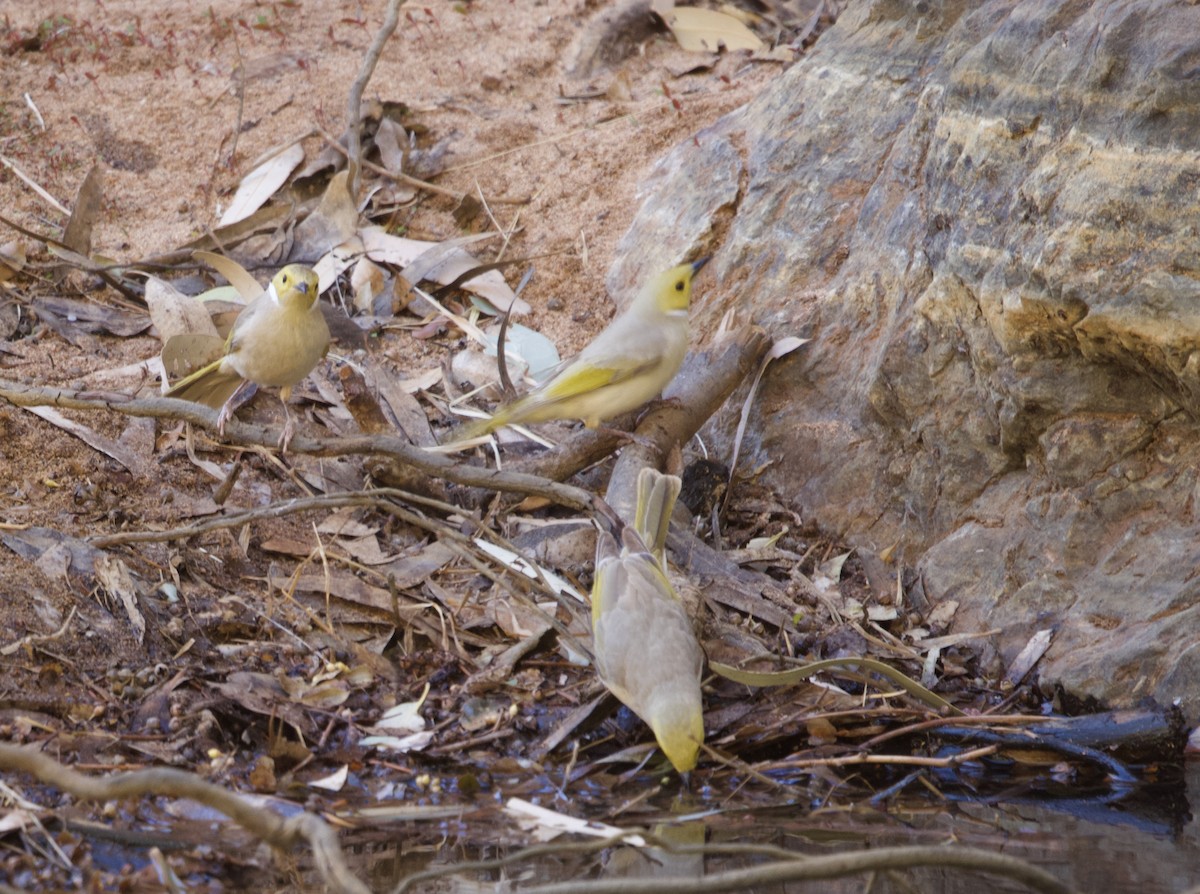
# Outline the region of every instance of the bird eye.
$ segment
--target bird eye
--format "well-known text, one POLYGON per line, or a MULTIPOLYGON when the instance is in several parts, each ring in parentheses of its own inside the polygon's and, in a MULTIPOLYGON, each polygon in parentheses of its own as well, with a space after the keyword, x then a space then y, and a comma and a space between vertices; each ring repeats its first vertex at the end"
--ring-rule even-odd
POLYGON ((681 292, 685 289, 685 284, 683 280, 678 280, 675 285, 675 290, 681 292))
POLYGON ((288 282, 288 277, 285 273, 281 278, 281 280, 282 284, 286 285, 288 282))

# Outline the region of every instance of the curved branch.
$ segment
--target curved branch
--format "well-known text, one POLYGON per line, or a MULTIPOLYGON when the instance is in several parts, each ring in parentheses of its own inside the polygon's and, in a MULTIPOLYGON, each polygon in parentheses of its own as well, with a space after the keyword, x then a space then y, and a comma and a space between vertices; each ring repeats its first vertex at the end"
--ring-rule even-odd
MULTIPOLYGON (((289 452, 319 456, 379 455, 407 464, 420 471, 461 485, 541 497, 574 510, 594 510, 596 497, 584 489, 552 481, 538 475, 490 469, 457 462, 444 455, 426 451, 392 435, 368 435, 349 437, 320 438, 298 435, 289 444, 289 452)), ((76 391, 62 388, 28 386, 0 379, 0 398, 18 406, 46 406, 82 410, 106 410, 138 417, 179 419, 210 430, 217 429, 218 411, 187 401, 164 397, 137 397, 117 392, 76 391)), ((282 433, 279 428, 242 423, 234 419, 225 424, 226 438, 234 443, 275 449, 282 433)))
POLYGON ((943 846, 880 847, 872 850, 818 856, 800 855, 793 859, 745 869, 714 873, 698 878, 675 879, 655 878, 640 879, 618 878, 558 883, 525 889, 524 894, 715 894, 719 892, 750 890, 763 886, 795 881, 827 879, 860 873, 928 867, 951 868, 997 875, 1022 883, 1040 894, 1078 894, 1075 890, 1046 871, 1018 858, 975 848, 943 846))
POLYGON ((7 744, 0 744, 0 769, 25 772, 80 799, 92 801, 104 801, 151 795, 191 799, 221 812, 251 833, 276 848, 287 851, 303 841, 311 847, 316 868, 330 889, 345 894, 370 894, 370 889, 349 871, 334 830, 316 815, 305 812, 286 819, 271 811, 254 806, 238 794, 177 769, 156 768, 98 777, 84 775, 38 752, 7 744))

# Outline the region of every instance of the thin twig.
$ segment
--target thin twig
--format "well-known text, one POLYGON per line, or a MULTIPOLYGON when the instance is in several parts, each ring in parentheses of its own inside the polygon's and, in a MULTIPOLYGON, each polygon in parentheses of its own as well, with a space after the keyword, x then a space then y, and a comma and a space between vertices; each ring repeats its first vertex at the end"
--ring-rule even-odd
POLYGON ((279 518, 306 511, 368 505, 372 505, 379 500, 371 492, 355 492, 343 494, 330 494, 288 500, 253 509, 223 515, 190 525, 158 531, 128 531, 94 537, 89 542, 98 549, 133 543, 165 542, 186 539, 217 530, 236 528, 255 521, 279 518))
POLYGON ((0 154, 0 162, 10 169, 20 179, 24 182, 39 196, 58 211, 69 217, 71 212, 48 192, 27 175, 12 161, 0 154))
POLYGON ((348 95, 346 115, 349 139, 349 156, 350 178, 349 188, 351 196, 357 195, 361 175, 362 153, 360 128, 361 124, 361 107, 362 97, 366 86, 372 76, 385 44, 397 27, 402 0, 389 0, 383 24, 377 33, 363 60, 359 73, 352 84, 348 95))
POLYGON ((232 169, 236 161, 236 153, 244 118, 246 83, 246 75, 244 59, 240 47, 237 29, 231 29, 230 33, 233 39, 238 60, 234 74, 236 95, 238 102, 237 113, 232 134, 232 144, 230 148, 227 166, 232 169))
MULTIPOLYGON (((401 172, 392 172, 381 166, 360 158, 360 167, 400 183, 404 183, 414 187, 453 198, 460 202, 464 194, 457 190, 436 185, 401 172)), ((342 145, 340 140, 322 129, 319 133, 329 146, 346 157, 349 163, 352 159, 351 151, 342 145)))
POLYGON ((949 768, 996 753, 999 749, 1000 745, 985 745, 971 750, 940 758, 912 755, 868 754, 862 753, 833 757, 775 761, 765 765, 759 765, 759 769, 764 772, 786 769, 801 769, 815 767, 847 766, 861 764, 870 764, 943 768, 949 768))
POLYGON ((25 646, 52 641, 60 638, 67 632, 78 608, 73 606, 68 616, 58 630, 51 634, 38 635, 30 634, 0 649, 0 656, 9 656, 14 654, 25 646))

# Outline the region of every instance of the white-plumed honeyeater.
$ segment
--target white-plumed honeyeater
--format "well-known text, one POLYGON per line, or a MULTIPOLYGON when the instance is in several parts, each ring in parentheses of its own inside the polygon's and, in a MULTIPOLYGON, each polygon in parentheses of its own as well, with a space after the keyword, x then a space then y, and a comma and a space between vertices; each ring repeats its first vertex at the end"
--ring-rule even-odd
POLYGON ((696 765, 704 734, 700 685, 704 656, 689 615, 665 574, 665 542, 671 513, 680 488, 680 479, 646 468, 638 475, 635 525, 623 525, 616 534, 603 530, 598 535, 595 575, 592 591, 592 616, 595 662, 600 677, 608 689, 650 726, 660 746, 677 771, 686 773, 696 765))
POLYGON ((182 379, 166 391, 166 396, 191 400, 221 411, 217 425, 221 434, 230 415, 234 396, 247 380, 258 385, 279 388, 287 422, 279 445, 285 450, 294 430, 294 423, 287 403, 292 389, 314 368, 327 351, 330 333, 318 303, 319 290, 317 273, 304 265, 291 264, 280 270, 265 290, 242 310, 232 326, 221 358, 182 379))
POLYGON ((650 279, 627 308, 555 376, 526 395, 498 409, 491 418, 466 426, 462 438, 480 436, 505 425, 580 418, 591 429, 608 419, 637 408, 659 395, 680 369, 688 344, 688 315, 693 277, 709 259, 705 259, 677 266, 650 279))

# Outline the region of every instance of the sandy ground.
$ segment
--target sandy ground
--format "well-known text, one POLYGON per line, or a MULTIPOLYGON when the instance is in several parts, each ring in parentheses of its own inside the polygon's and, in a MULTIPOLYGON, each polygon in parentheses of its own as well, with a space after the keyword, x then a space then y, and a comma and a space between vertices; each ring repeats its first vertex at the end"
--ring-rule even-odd
MULTIPOLYGON (((126 0, 58 3, 48 19, 32 4, 9 4, 2 153, 67 208, 90 166, 102 163, 105 197, 93 239, 96 252, 128 261, 172 249, 212 227, 238 180, 262 154, 314 131, 342 134, 347 91, 382 18, 382 3, 244 4, 219 1, 199 7, 126 0), (21 49, 31 35, 45 35, 38 50, 21 49), (245 71, 244 96, 238 97, 239 71, 245 71)), ((665 32, 651 36, 623 63, 578 80, 563 73, 597 7, 570 1, 408 6, 369 83, 365 98, 404 103, 411 111, 406 121, 425 131, 421 143, 448 149, 439 185, 489 198, 529 197, 525 205, 496 204, 492 211, 503 230, 519 227, 507 251, 526 256, 562 252, 541 263, 525 297, 540 310, 557 297, 580 328, 534 317, 569 353, 578 348, 610 312, 601 285, 615 245, 637 209, 636 186, 658 156, 749 98, 780 70, 776 63, 749 63, 744 55, 730 56, 697 73, 673 76, 706 57, 681 52, 665 32)), ((0 203, 18 223, 52 233, 64 218, 7 169, 0 175, 0 203)), ((418 201, 405 222, 414 237, 438 239, 460 235, 446 199, 418 201)), ((323 145, 315 135, 303 142, 311 158, 323 145)))

